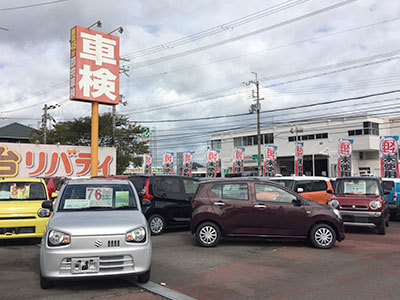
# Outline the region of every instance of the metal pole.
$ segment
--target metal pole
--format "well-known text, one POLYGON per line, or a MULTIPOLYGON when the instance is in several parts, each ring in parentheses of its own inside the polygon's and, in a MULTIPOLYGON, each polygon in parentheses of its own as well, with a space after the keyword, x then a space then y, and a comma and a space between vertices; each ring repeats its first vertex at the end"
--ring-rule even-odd
POLYGON ((258 176, 262 176, 261 163, 261 143, 260 124, 260 107, 259 88, 259 82, 257 79, 257 73, 255 73, 256 77, 256 81, 257 99, 257 139, 258 143, 257 147, 258 159, 258 176))
POLYGON ((47 111, 47 104, 45 104, 44 107, 44 119, 43 126, 44 124, 43 129, 43 143, 46 144, 47 142, 47 118, 48 120, 47 111))
POLYGON ((97 176, 98 174, 98 138, 99 118, 99 114, 98 116, 99 108, 99 103, 97 102, 93 102, 92 105, 92 110, 91 131, 91 176, 97 176))
POLYGON ((312 176, 315 176, 315 167, 314 152, 314 148, 316 147, 313 147, 312 157, 313 171, 312 176))
POLYGON ((113 105, 112 110, 112 145, 115 146, 115 138, 116 116, 116 105, 113 105))

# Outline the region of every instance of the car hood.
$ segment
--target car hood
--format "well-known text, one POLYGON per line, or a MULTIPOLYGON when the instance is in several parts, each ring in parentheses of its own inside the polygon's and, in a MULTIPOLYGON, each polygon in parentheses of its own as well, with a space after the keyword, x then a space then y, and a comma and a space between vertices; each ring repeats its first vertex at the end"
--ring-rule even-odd
POLYGON ((379 196, 369 195, 348 195, 338 194, 331 197, 331 200, 335 199, 339 201, 340 204, 355 204, 353 205, 361 204, 368 205, 369 202, 374 200, 375 201, 382 201, 382 197, 378 195, 379 196))
POLYGON ((22 201, 20 200, 16 201, 12 201, 6 200, 8 201, 0 201, 0 217, 7 217, 14 216, 12 217, 33 216, 37 216, 37 211, 41 208, 42 202, 45 200, 36 200, 22 201))
POLYGON ((141 226, 147 226, 147 221, 141 211, 134 211, 88 211, 66 212, 58 212, 53 215, 50 220, 48 226, 49 229, 56 229, 70 234, 73 236, 98 235, 123 234, 132 229, 141 226))

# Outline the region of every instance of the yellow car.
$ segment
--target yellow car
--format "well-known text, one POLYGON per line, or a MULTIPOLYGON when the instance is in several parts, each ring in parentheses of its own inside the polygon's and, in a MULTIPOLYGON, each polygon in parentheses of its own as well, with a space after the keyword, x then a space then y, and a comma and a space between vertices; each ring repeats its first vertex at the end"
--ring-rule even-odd
POLYGON ((48 194, 46 185, 43 179, 4 179, 0 180, 0 239, 31 238, 41 238, 46 228, 47 223, 49 219, 50 213, 49 209, 42 208, 42 202, 48 200, 48 194))

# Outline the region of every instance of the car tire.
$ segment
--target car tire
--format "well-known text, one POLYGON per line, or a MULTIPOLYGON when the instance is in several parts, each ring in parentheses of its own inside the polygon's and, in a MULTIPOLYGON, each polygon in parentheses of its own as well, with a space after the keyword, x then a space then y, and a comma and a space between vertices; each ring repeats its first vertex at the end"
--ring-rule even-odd
POLYGON ((389 227, 389 217, 387 217, 385 224, 386 227, 389 227))
POLYGON ((54 282, 53 281, 46 278, 41 275, 40 276, 40 287, 43 289, 49 289, 53 287, 54 286, 54 282))
POLYGON ((312 244, 315 248, 324 249, 329 249, 335 244, 336 240, 336 233, 334 229, 329 225, 324 223, 318 223, 320 224, 315 224, 311 229, 309 238, 312 244))
POLYGON ((204 222, 197 227, 196 232, 196 239, 199 245, 203 247, 214 247, 218 244, 221 237, 221 231, 218 226, 214 223, 210 222, 204 222))
POLYGON ((150 277, 151 270, 149 269, 148 271, 138 276, 138 281, 141 283, 147 283, 149 281, 150 277))
POLYGON ((380 223, 379 224, 378 229, 378 233, 381 235, 385 235, 386 233, 386 231, 385 220, 383 216, 382 219, 380 223))
POLYGON ((152 236, 153 235, 158 235, 162 234, 165 228, 165 220, 161 215, 157 214, 152 214, 154 215, 151 215, 148 221, 149 227, 152 236))

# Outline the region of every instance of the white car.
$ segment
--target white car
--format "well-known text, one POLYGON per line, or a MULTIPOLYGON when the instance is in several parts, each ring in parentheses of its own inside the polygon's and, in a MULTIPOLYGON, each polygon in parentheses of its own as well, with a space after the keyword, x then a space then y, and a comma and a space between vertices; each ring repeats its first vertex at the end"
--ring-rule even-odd
MULTIPOLYGON (((147 282, 150 276, 152 249, 151 237, 146 219, 143 214, 138 196, 132 183, 126 180, 104 179, 91 179, 87 180, 72 180, 65 184, 55 202, 53 212, 42 240, 40 255, 40 282, 42 289, 51 288, 56 280, 68 279, 73 278, 133 275, 138 277, 139 282, 147 282)), ((52 208, 52 201, 44 201, 43 208, 52 208)))

